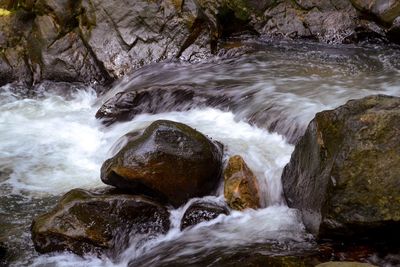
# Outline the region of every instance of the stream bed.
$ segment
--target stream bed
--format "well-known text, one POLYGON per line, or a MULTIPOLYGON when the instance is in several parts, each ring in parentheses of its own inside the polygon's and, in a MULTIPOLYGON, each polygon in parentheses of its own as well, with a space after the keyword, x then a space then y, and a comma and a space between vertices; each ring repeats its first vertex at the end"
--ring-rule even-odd
MULTIPOLYGON (((247 42, 237 53, 221 54, 203 62, 165 62, 148 65, 119 81, 105 95, 99 95, 89 86, 60 83, 47 83, 46 87, 37 86, 34 92, 11 85, 0 87, 0 244, 7 246, 7 256, 5 264, 13 266, 212 266, 229 266, 227 259, 232 259, 244 266, 249 255, 296 256, 316 252, 318 245, 305 230, 298 211, 287 207, 283 198, 280 178, 283 168, 289 161, 296 142, 317 112, 337 107, 349 100, 373 94, 384 94, 400 96, 400 48, 381 45, 349 46, 329 46, 310 43, 285 43, 273 44, 259 40, 247 42), (171 228, 167 234, 156 237, 144 243, 132 238, 129 248, 113 258, 89 256, 81 257, 68 253, 40 255, 35 251, 29 234, 32 218, 51 209, 62 194, 74 188, 96 188, 104 186, 100 179, 100 166, 112 154, 113 144, 128 131, 143 129, 158 118, 182 122, 223 143, 226 156, 241 155, 256 175, 261 188, 263 209, 232 213, 183 231, 179 230, 179 222, 189 203, 177 209, 171 209, 171 228), (189 105, 185 108, 170 109, 153 114, 139 114, 130 121, 106 127, 94 117, 101 104, 116 93, 129 87, 160 86, 179 86, 191 84, 198 90, 212 91, 217 89, 228 93, 232 97, 239 96, 234 108, 189 105)), ((400 255, 381 256, 373 253, 366 261, 385 266, 396 266, 400 255)), ((223 191, 221 187, 215 195, 205 197, 218 201, 223 201, 223 191)), ((175 100, 166 98, 167 103, 175 100)))

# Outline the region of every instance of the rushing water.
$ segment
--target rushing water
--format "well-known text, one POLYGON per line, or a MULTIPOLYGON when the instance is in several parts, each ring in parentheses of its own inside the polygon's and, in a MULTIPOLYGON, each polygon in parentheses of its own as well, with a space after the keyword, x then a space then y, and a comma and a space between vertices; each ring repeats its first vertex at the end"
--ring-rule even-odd
MULTIPOLYGON (((105 96, 98 98, 94 89, 71 86, 69 91, 57 94, 59 84, 51 84, 46 92, 32 93, 29 98, 20 96, 13 86, 3 86, 0 91, 0 242, 7 244, 11 264, 17 266, 137 266, 221 266, 224 257, 233 257, 237 251, 258 250, 261 254, 280 255, 290 255, 315 249, 313 240, 305 231, 297 211, 286 207, 282 196, 280 175, 294 148, 293 144, 303 132, 309 122, 317 112, 344 104, 347 100, 380 93, 400 96, 400 52, 394 48, 374 46, 364 47, 343 46, 331 47, 306 44, 296 45, 284 44, 270 45, 258 42, 247 44, 247 53, 232 56, 222 55, 206 62, 189 63, 173 62, 156 64, 145 67, 118 83, 105 96), (223 215, 210 222, 203 223, 183 232, 179 230, 179 221, 188 205, 171 211, 171 231, 144 244, 138 244, 133 238, 129 248, 116 259, 89 257, 82 258, 66 252, 39 256, 33 249, 29 229, 33 217, 52 208, 60 195, 73 188, 93 188, 103 186, 98 175, 102 162, 109 157, 114 143, 128 131, 142 129, 156 119, 167 119, 185 123, 226 145, 226 156, 237 154, 242 155, 257 177, 261 186, 263 209, 257 211, 233 212, 228 216, 223 215), (131 121, 104 127, 94 116, 101 103, 114 94, 127 88, 155 85, 175 85, 192 84, 204 91, 222 90, 229 93, 230 97, 239 96, 234 107, 223 108, 191 106, 184 111, 167 110, 158 114, 140 114, 131 121)), ((222 201, 222 190, 215 196, 208 196, 216 201, 222 201)))

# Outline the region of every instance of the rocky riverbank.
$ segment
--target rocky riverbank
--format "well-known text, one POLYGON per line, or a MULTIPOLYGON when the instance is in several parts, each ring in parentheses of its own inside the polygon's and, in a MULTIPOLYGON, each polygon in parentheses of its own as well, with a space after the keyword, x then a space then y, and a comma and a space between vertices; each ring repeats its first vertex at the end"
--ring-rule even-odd
POLYGON ((327 43, 352 43, 367 40, 378 40, 382 42, 399 42, 400 18, 400 7, 397 1, 371 1, 353 0, 327 1, 300 0, 296 1, 246 0, 237 1, 223 0, 216 1, 198 0, 173 0, 113 2, 101 0, 86 1, 1 0, 0 8, 5 11, 0 14, 0 85, 15 82, 31 85, 44 80, 67 81, 102 84, 107 84, 144 65, 155 62, 178 59, 192 61, 200 60, 236 47, 237 45, 225 45, 225 41, 233 37, 247 39, 255 37, 287 39, 305 38, 327 43))

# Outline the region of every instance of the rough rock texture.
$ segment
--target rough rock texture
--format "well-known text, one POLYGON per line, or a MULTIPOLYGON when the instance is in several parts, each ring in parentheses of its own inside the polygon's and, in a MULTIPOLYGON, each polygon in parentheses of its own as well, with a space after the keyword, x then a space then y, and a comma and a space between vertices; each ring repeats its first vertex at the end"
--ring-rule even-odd
POLYGON ((63 196, 57 206, 51 211, 34 219, 32 226, 32 238, 36 251, 43 253, 68 250, 80 255, 87 253, 120 252, 127 243, 130 237, 141 238, 149 238, 149 236, 167 232, 169 228, 169 213, 166 208, 146 198, 132 195, 109 193, 93 193, 79 189, 74 189, 63 196))
POLYGON ((209 194, 214 190, 220 179, 222 162, 222 145, 215 143, 196 130, 184 124, 171 121, 161 120, 154 122, 144 130, 143 134, 133 133, 126 135, 121 150, 113 157, 105 162, 101 169, 101 178, 103 182, 124 189, 129 189, 137 192, 151 195, 167 201, 175 206, 183 205, 188 199, 209 194))
POLYGON ((257 179, 245 162, 240 156, 237 155, 230 158, 226 167, 224 171, 224 194, 226 201, 231 208, 237 210, 243 210, 247 208, 255 209, 260 208, 260 203, 259 188, 258 184, 257 179))
POLYGON ((185 212, 182 218, 181 223, 181 230, 194 225, 201 223, 201 222, 213 220, 221 214, 229 215, 229 211, 228 208, 217 203, 202 201, 196 201, 189 206, 185 212))
POLYGON ((378 95, 350 101, 346 104, 334 110, 318 113, 308 126, 305 134, 296 146, 289 163, 284 169, 282 176, 283 189, 288 205, 302 211, 304 223, 309 230, 321 237, 337 236, 350 237, 354 234, 370 238, 388 235, 391 238, 396 238, 396 230, 400 225, 400 184, 399 180, 400 172, 400 98, 378 95))
POLYGON ((60 81, 69 81, 106 84, 145 64, 176 58, 194 60, 208 57, 217 51, 224 39, 234 36, 255 36, 262 35, 281 38, 309 38, 330 43, 355 42, 369 35, 387 38, 392 41, 399 41, 398 32, 393 30, 394 22, 400 15, 399 1, 393 0, 378 0, 372 1, 354 0, 324 1, 308 0, 186 0, 157 0, 153 1, 143 0, 110 1, 100 0, 64 0, 60 1, 46 0, 2 0, 0 6, 12 13, 0 16, 0 85, 17 80, 30 85, 45 79, 60 81))
POLYGON ((19 71, 27 69, 27 77, 21 74, 6 80, 0 80, 3 83, 18 79, 30 84, 46 79, 61 81, 74 81, 107 83, 143 65, 148 63, 181 56, 187 59, 192 59, 198 54, 209 53, 207 38, 202 35, 207 25, 201 18, 194 2, 189 0, 184 3, 172 0, 162 1, 133 0, 118 2, 95 0, 91 1, 83 0, 77 1, 21 0, 17 9, 12 10, 11 15, 6 17, 0 16, 0 20, 5 20, 0 27, 0 48, 1 55, 4 59, 0 65, 1 77, 15 69, 19 71), (17 50, 18 55, 8 55, 17 50), (188 49, 196 40, 200 40, 188 49), (14 27, 18 32, 13 31, 14 27))

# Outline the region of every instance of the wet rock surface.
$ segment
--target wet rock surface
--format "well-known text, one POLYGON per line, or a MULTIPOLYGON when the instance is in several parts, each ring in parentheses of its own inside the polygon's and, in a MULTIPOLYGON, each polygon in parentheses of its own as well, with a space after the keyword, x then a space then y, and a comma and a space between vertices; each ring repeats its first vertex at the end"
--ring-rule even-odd
POLYGON ((71 251, 77 254, 82 255, 86 253, 109 253, 118 252, 126 247, 130 238, 134 238, 146 240, 160 234, 166 233, 169 228, 169 213, 166 208, 153 201, 140 196, 127 195, 110 191, 95 193, 79 189, 74 189, 63 196, 59 203, 53 210, 48 213, 35 218, 32 224, 32 239, 37 251, 43 253, 58 251, 71 251))
POLYGON ((354 236, 371 239, 384 237, 387 242, 399 239, 395 229, 399 227, 400 217, 399 209, 400 205, 400 185, 398 181, 400 161, 400 145, 399 141, 400 125, 400 98, 379 95, 351 101, 335 110, 319 112, 309 125, 306 132, 297 145, 289 163, 284 169, 282 176, 283 189, 288 205, 301 210, 306 227, 320 237, 332 237, 350 238, 354 236))
POLYGON ((394 22, 400 15, 400 8, 397 1, 363 1, 359 0, 321 1, 306 0, 288 1, 219 0, 215 1, 202 0, 176 1, 171 0, 112 2, 102 0, 58 1, 39 0, 35 1, 23 0, 19 1, 5 1, 0 5, 11 13, 0 17, 0 85, 10 82, 17 81, 31 85, 43 80, 69 81, 107 84, 146 64, 176 58, 193 61, 210 57, 224 47, 223 42, 232 37, 253 38, 259 36, 278 38, 306 38, 328 43, 356 42, 369 36, 377 36, 394 41, 398 40, 394 22))
POLYGON ((224 194, 226 201, 231 208, 237 210, 243 210, 249 208, 255 209, 260 208, 260 196, 258 182, 256 177, 250 169, 245 162, 242 157, 237 155, 230 158, 226 167, 224 171, 224 194))
POLYGON ((227 94, 216 90, 212 91, 208 90, 206 91, 191 85, 166 85, 162 86, 154 86, 142 88, 132 88, 118 93, 106 101, 101 107, 96 114, 96 118, 101 119, 104 124, 110 125, 116 122, 129 121, 139 114, 146 113, 154 114, 171 111, 184 111, 192 109, 210 106, 223 108, 228 106, 231 101, 227 94))
POLYGON ((202 222, 213 220, 222 214, 228 215, 229 211, 227 207, 217 203, 212 202, 200 201, 196 201, 189 206, 182 217, 180 229, 183 230, 191 226, 193 226, 202 222))
POLYGON ((177 206, 182 205, 191 198, 209 194, 213 191, 220 180, 222 160, 222 145, 213 141, 194 129, 184 124, 165 120, 160 120, 154 122, 141 133, 131 133, 125 136, 124 144, 119 152, 113 157, 105 162, 101 169, 101 178, 104 183, 135 192, 149 194, 177 206))

